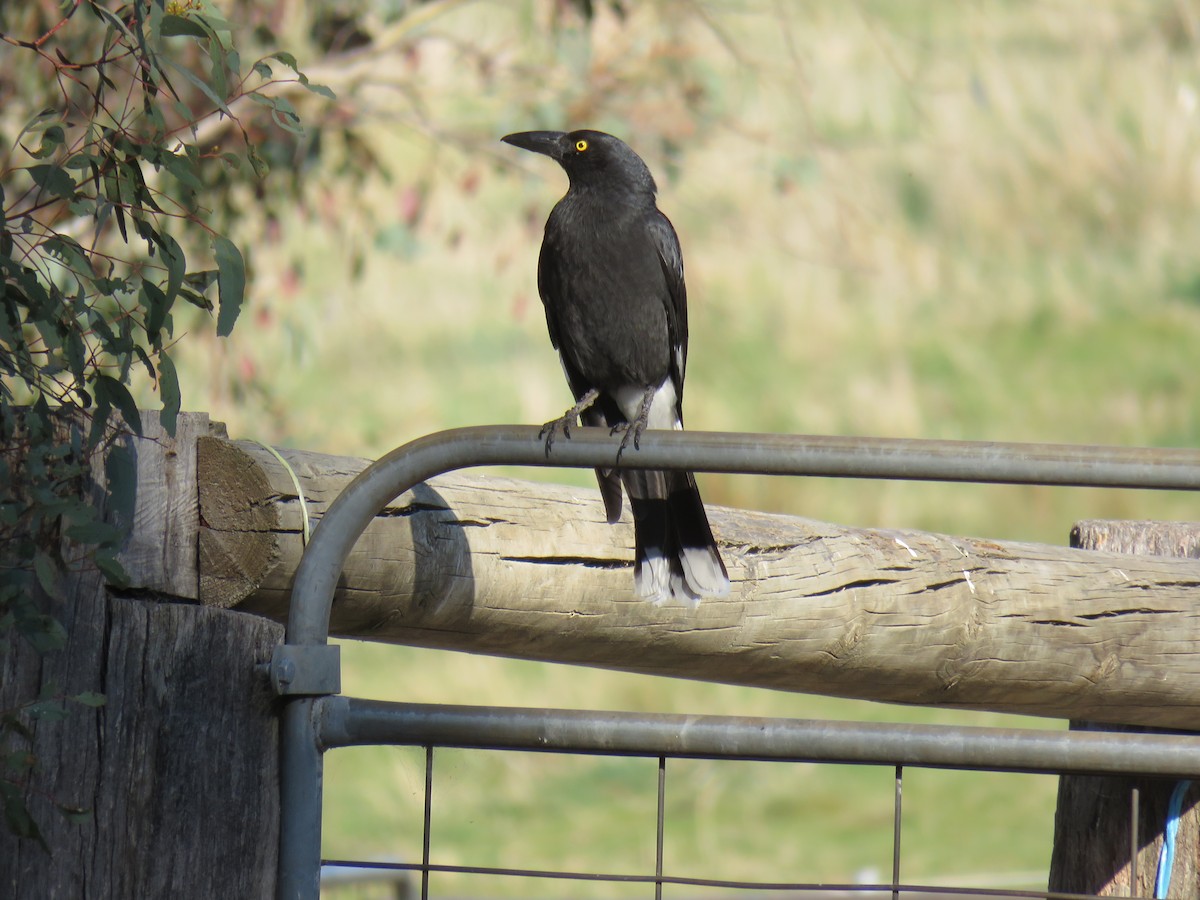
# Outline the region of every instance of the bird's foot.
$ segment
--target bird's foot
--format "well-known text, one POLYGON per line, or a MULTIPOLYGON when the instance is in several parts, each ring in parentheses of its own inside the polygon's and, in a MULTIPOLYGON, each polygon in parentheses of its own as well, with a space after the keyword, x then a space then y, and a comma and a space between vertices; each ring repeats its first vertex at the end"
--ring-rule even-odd
POLYGON ((631 440, 636 451, 640 449, 640 439, 644 431, 648 426, 648 420, 656 389, 652 387, 645 391, 636 419, 630 423, 620 423, 613 428, 611 433, 616 433, 619 429, 625 432, 618 450, 617 457, 618 462, 631 440))
POLYGON ((545 456, 550 457, 552 445, 556 436, 560 431, 565 438, 570 439, 570 428, 578 425, 577 417, 569 413, 546 423, 541 427, 538 435, 539 439, 544 439, 545 445, 545 456))
POLYGON ((590 408, 595 402, 599 395, 599 389, 592 388, 587 391, 570 410, 560 417, 544 424, 539 432, 539 439, 545 439, 545 455, 549 457, 556 434, 560 430, 565 438, 570 439, 570 428, 578 426, 580 414, 590 408))
POLYGON ((616 459, 618 463, 623 453, 632 441, 635 450, 640 449, 640 440, 642 433, 645 429, 645 423, 639 421, 634 423, 622 422, 615 425, 610 429, 611 436, 619 433, 623 434, 617 453, 616 459))

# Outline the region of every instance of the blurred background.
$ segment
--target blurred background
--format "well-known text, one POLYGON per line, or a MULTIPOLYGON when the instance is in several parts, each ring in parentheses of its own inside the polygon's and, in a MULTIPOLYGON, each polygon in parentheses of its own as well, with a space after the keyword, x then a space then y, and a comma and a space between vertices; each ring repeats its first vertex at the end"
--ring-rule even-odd
MULTIPOLYGON (((309 131, 299 146, 281 137, 266 195, 235 194, 232 236, 248 255, 250 299, 231 338, 199 326, 174 350, 185 404, 227 423, 232 437, 369 458, 429 432, 462 424, 541 423, 562 413, 571 400, 547 337, 534 274, 543 221, 567 183, 555 164, 498 143, 508 131, 592 127, 620 135, 648 161, 683 244, 691 307, 686 419, 691 429, 1174 446, 1200 444, 1192 350, 1200 340, 1200 119, 1200 18, 1183 0, 915 3, 910 0, 594 0, 312 2, 231 3, 226 16, 245 29, 268 28, 337 99, 295 98, 309 131)), ((667 871, 704 877, 828 881, 889 877, 891 770, 689 762, 674 768, 668 798, 667 871)), ((440 753, 433 862, 642 872, 653 866, 654 761, 440 753)), ((419 701, 1063 727, 1063 723, 875 705, 358 643, 345 648, 347 694, 419 701)), ((1195 518, 1194 499, 1172 494, 702 476, 707 502, 793 513, 855 526, 896 526, 986 537, 1066 543, 1072 521, 1084 518, 1195 518)), ((1044 887, 1056 782, 1032 776, 913 772, 906 784, 904 881, 1044 887)), ((327 856, 419 859, 423 753, 376 749, 339 750, 327 759, 327 856)), ((536 885, 499 879, 435 876, 434 892, 459 896, 642 896, 645 887, 536 885)), ((520 477, 590 480, 590 474, 536 472, 520 477)))

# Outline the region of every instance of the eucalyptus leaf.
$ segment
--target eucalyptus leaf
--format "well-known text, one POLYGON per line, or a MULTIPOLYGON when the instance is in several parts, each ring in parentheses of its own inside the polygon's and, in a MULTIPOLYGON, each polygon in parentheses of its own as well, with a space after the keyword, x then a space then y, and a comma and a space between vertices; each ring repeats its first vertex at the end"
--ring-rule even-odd
POLYGON ((219 309, 218 313, 217 332, 218 336, 226 336, 230 334, 239 314, 244 297, 245 281, 245 264, 241 252, 228 238, 217 236, 213 241, 213 250, 218 269, 219 309))
POLYGON ((18 837, 31 839, 38 843, 46 853, 50 852, 49 846, 25 804, 22 793, 16 785, 0 777, 0 799, 6 824, 11 833, 18 837))
POLYGON ((126 423, 136 434, 142 434, 142 425, 139 411, 135 402, 127 387, 119 381, 105 374, 98 374, 93 384, 95 393, 98 399, 103 398, 114 408, 120 412, 126 423))
POLYGON ((125 529, 132 525, 137 498, 137 476, 136 455, 131 441, 123 441, 114 444, 110 449, 105 460, 105 473, 108 496, 107 503, 109 518, 125 529))
POLYGON ((162 18, 160 34, 165 37, 186 36, 200 38, 205 38, 209 35, 202 26, 190 17, 170 14, 166 14, 162 18))
POLYGON ((174 363, 170 356, 165 352, 160 352, 158 359, 159 383, 159 388, 162 405, 160 416, 160 423, 171 437, 175 437, 177 417, 180 410, 181 400, 178 377, 174 363))
POLYGON ((90 809, 61 804, 56 804, 58 810, 69 823, 77 825, 84 824, 92 820, 94 812, 90 809))
POLYGON ((163 256, 162 261, 166 265, 168 276, 167 283, 164 289, 166 306, 168 311, 181 290, 186 271, 186 255, 179 243, 169 234, 161 231, 159 245, 163 256))
POLYGON ((46 594, 55 599, 61 599, 61 592, 60 573, 56 564, 46 551, 40 550, 34 555, 33 566, 38 583, 46 594))
POLYGON ((27 171, 36 185, 53 195, 66 199, 72 199, 76 190, 76 183, 70 174, 61 166, 49 164, 41 164, 29 167, 27 171))
POLYGON ((335 92, 326 85, 308 81, 304 76, 301 80, 302 85, 309 91, 332 101, 337 99, 335 92))
POLYGON ((120 540, 124 534, 124 530, 110 523, 99 521, 94 521, 70 526, 66 531, 67 537, 75 541, 88 544, 103 544, 120 540))
POLYGON ((96 553, 94 560, 97 567, 106 578, 109 583, 118 587, 128 587, 130 583, 130 578, 116 557, 114 552, 101 550, 96 553))

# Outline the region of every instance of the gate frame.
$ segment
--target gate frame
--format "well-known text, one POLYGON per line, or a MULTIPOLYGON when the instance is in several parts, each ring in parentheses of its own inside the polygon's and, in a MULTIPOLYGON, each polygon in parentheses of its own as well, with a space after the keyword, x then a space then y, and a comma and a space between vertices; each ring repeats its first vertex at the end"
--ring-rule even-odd
MULTIPOLYGON (((473 466, 671 469, 724 473, 1200 491, 1200 452, 1186 449, 699 432, 646 431, 638 446, 619 451, 621 437, 601 428, 577 428, 550 447, 537 426, 481 426, 437 432, 395 449, 362 471, 334 501, 315 529, 296 572, 284 645, 277 646, 269 666, 272 685, 282 700, 278 898, 319 898, 324 750, 354 744, 412 744, 420 729, 466 718, 477 731, 451 729, 453 746, 468 746, 484 720, 529 714, 576 715, 564 712, 393 704, 340 697, 340 648, 328 644, 328 623, 337 582, 351 548, 378 512, 399 495, 434 476, 473 466)), ((742 720, 726 717, 687 717, 688 729, 666 717, 605 713, 607 732, 590 723, 560 750, 661 756, 683 755, 871 762, 885 764, 1087 774, 1145 774, 1200 778, 1200 737, 918 726, 812 723, 799 739, 789 720, 742 720), (605 749, 623 730, 616 723, 652 742, 623 749, 605 749), (755 742, 775 733, 783 755, 768 755, 770 747, 755 742), (671 734, 700 744, 670 749, 671 734), (865 758, 846 757, 857 745, 865 758), (694 737, 720 735, 716 744, 694 737), (893 754, 880 759, 884 746, 893 754)), ((534 723, 510 748, 549 749, 547 722, 534 723)))

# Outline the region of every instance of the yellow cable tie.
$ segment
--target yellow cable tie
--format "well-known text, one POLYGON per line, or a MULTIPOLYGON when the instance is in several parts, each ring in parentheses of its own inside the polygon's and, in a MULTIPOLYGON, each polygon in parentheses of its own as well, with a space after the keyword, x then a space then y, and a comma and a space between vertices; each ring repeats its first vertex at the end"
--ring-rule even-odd
POLYGON ((302 516, 302 545, 306 547, 310 536, 310 520, 307 505, 299 479, 294 470, 285 458, 275 448, 257 440, 252 440, 252 442, 262 447, 272 454, 284 467, 291 479, 300 505, 302 516))

